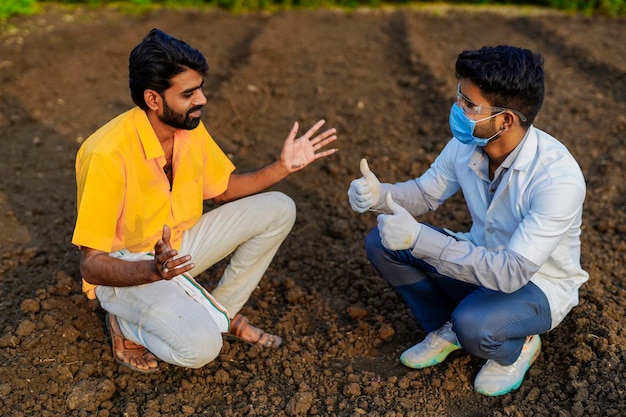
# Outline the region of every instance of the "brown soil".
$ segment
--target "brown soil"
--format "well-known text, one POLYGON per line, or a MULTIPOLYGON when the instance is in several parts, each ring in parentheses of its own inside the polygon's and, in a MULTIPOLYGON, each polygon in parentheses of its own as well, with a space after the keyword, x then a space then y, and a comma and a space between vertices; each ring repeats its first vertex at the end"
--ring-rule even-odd
MULTIPOLYGON (((346 416, 626 416, 626 333, 624 329, 626 205, 623 162, 626 158, 626 21, 534 11, 439 8, 362 11, 302 11, 234 16, 220 11, 160 10, 136 17, 111 10, 47 10, 39 16, 13 18, 0 34, 0 227, 0 416, 280 416, 303 415, 346 416), (74 155, 81 141, 102 124, 131 106, 127 83, 128 51, 153 27, 159 27, 201 49, 209 59, 207 126, 240 169, 256 168, 274 159, 294 120, 307 126, 322 117, 339 130, 339 152, 276 186, 294 198, 299 210, 297 223, 244 312, 256 323, 283 336, 285 345, 274 352, 227 340, 219 358, 202 369, 192 370, 163 365, 157 375, 140 375, 114 363, 100 308, 80 294, 77 250, 70 243, 75 217, 74 155), (559 327, 544 336, 544 350, 519 390, 497 399, 476 394, 471 387, 481 361, 459 350, 439 367, 416 371, 401 366, 398 355, 425 335, 395 293, 380 280, 365 258, 362 239, 375 222, 375 214, 355 215, 348 206, 346 192, 363 156, 383 181, 403 180, 424 171, 450 136, 446 120, 455 89, 453 63, 460 50, 503 43, 515 44, 541 52, 546 60, 548 97, 536 125, 561 139, 579 160, 588 181, 583 234, 583 266, 592 276, 581 292, 581 303, 559 327)), ((468 227, 467 213, 459 196, 425 220, 454 230, 468 227)), ((199 278, 208 287, 214 286, 224 265, 220 263, 199 278)))

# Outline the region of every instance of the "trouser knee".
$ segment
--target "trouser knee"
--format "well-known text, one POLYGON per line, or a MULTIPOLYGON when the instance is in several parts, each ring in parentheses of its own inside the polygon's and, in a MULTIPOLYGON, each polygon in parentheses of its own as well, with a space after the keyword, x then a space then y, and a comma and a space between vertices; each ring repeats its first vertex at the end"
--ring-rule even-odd
POLYGON ((472 354, 479 357, 487 357, 481 348, 483 339, 480 332, 475 331, 476 329, 471 327, 469 328, 460 326, 453 321, 453 329, 456 334, 457 338, 463 349, 472 354))
POLYGON ((278 213, 280 219, 282 219, 284 224, 290 229, 294 225, 296 218, 296 207, 295 203, 292 198, 281 192, 275 191, 271 191, 263 194, 271 199, 271 203, 272 209, 275 213, 278 213))
POLYGON ((452 315, 451 321, 453 325, 453 330, 456 334, 457 338, 463 349, 475 356, 486 359, 491 357, 494 351, 497 350, 501 343, 496 341, 493 336, 493 332, 489 328, 488 324, 483 319, 473 316, 468 317, 468 314, 459 314, 455 311, 452 315))
POLYGON ((216 359, 220 352, 222 347, 222 339, 221 334, 217 335, 211 335, 206 338, 194 338, 195 340, 190 343, 187 349, 183 352, 178 352, 174 354, 177 365, 189 368, 196 369, 200 368, 206 365, 216 359))

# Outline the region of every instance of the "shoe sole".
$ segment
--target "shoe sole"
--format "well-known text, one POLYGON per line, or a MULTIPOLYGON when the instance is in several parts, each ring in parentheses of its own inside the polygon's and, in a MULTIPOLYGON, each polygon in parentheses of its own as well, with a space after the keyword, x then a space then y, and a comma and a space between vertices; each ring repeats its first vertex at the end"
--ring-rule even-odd
POLYGON ((401 363, 406 366, 413 369, 421 369, 437 365, 443 362, 451 352, 461 349, 461 347, 454 344, 452 344, 445 349, 437 355, 427 362, 415 363, 410 362, 402 356, 400 358, 401 363))
POLYGON ((540 338, 539 342, 537 347, 533 353, 526 369, 519 380, 516 384, 509 388, 500 391, 494 392, 486 392, 478 389, 474 389, 481 394, 487 396, 497 396, 504 395, 510 392, 519 388, 523 382, 526 374, 538 357, 541 351, 542 343, 540 338))

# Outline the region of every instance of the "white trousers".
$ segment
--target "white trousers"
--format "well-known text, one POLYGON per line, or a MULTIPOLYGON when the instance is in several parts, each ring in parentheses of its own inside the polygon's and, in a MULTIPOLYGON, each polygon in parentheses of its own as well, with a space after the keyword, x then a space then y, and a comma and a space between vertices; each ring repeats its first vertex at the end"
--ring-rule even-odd
MULTIPOLYGON (((268 192, 251 196, 222 205, 204 214, 198 222, 184 234, 179 256, 190 254, 196 267, 188 273, 169 281, 164 280, 138 286, 124 287, 96 286, 96 296, 105 310, 117 316, 120 326, 125 337, 144 346, 160 359, 171 364, 198 369, 216 358, 222 347, 222 333, 228 330, 228 319, 233 317, 241 309, 257 286, 278 249, 292 228, 295 221, 295 203, 287 196, 278 192, 268 192), (210 295, 192 278, 232 253, 231 259, 214 291, 210 295)), ((134 254, 127 251, 119 251, 110 255, 129 261, 143 259, 150 254, 134 254)))

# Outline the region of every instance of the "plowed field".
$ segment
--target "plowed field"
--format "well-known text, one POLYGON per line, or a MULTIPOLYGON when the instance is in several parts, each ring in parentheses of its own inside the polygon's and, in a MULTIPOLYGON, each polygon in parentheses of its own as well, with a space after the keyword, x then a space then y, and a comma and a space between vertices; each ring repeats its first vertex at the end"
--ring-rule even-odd
MULTIPOLYGON (((0 324, 0 415, 5 416, 390 416, 626 416, 626 333, 624 329, 626 228, 626 145, 626 21, 524 9, 439 8, 344 11, 294 11, 271 14, 233 15, 218 11, 160 10, 137 16, 106 9, 73 11, 51 8, 36 16, 13 18, 0 36, 0 324), (112 357, 102 309, 81 294, 77 249, 70 244, 75 218, 74 156, 81 142, 98 127, 132 106, 127 84, 128 53, 152 27, 158 27, 202 50, 211 65, 206 91, 209 101, 202 116, 209 130, 242 171, 274 161, 294 120, 305 127, 322 118, 338 129, 340 152, 305 169, 276 186, 297 201, 298 221, 244 311, 251 321, 284 337, 283 347, 272 352, 227 340, 219 358, 199 371, 161 365, 160 373, 142 376, 116 364, 112 357), (563 141, 580 162, 588 184, 583 233, 583 265, 592 278, 581 290, 581 302, 558 328, 543 336, 544 350, 519 389, 503 397, 488 398, 475 393, 471 385, 482 362, 460 350, 439 366, 415 372, 399 364, 400 353, 426 336, 397 296, 377 275, 364 256, 363 238, 376 221, 373 212, 358 216, 350 210, 346 193, 350 180, 359 176, 359 160, 364 156, 382 181, 393 182, 421 175, 449 139, 448 114, 455 93, 454 62, 459 51, 497 44, 514 44, 541 52, 546 60, 547 99, 535 125, 563 141)), ((460 195, 423 220, 455 230, 465 230, 470 222, 460 195)), ((224 267, 222 262, 198 278, 209 288, 214 287, 224 267)))

